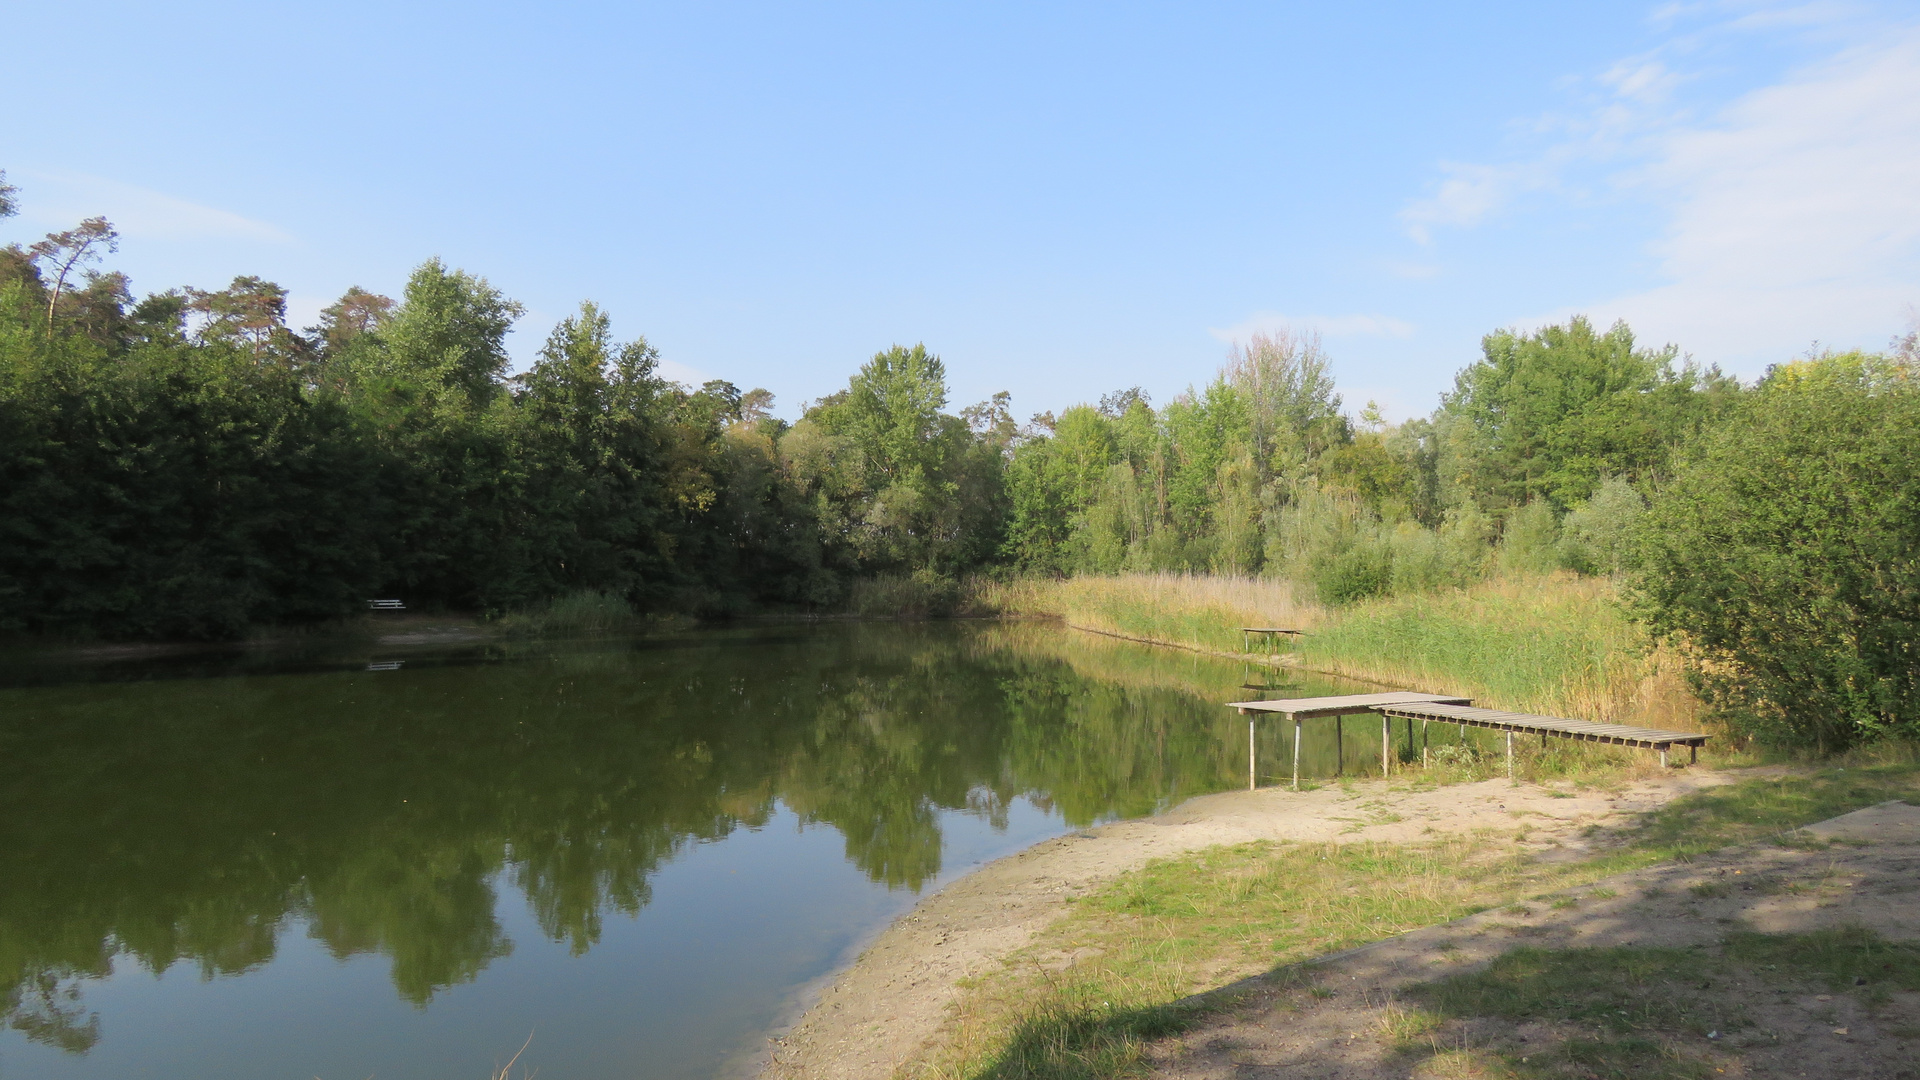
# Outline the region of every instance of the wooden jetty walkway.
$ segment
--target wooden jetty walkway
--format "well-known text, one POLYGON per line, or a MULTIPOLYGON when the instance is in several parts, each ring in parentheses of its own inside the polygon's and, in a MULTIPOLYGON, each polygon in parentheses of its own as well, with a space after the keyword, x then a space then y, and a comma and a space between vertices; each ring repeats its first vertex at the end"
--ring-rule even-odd
POLYGON ((1469 707, 1462 705, 1433 702, 1396 704, 1379 707, 1383 715, 1423 721, 1423 763, 1425 758, 1425 729, 1433 722, 1455 723, 1463 729, 1468 726, 1504 730, 1507 735, 1508 772, 1511 777, 1513 734, 1539 733, 1543 744, 1549 736, 1658 750, 1663 768, 1667 765, 1669 750, 1675 746, 1687 746, 1690 751, 1690 764, 1697 763, 1697 749, 1707 741, 1707 735, 1469 707))
MULTIPOLYGON (((1382 717, 1382 775, 1390 772, 1391 726, 1394 716, 1407 718, 1409 741, 1413 740, 1413 720, 1422 720, 1422 763, 1426 764, 1428 730, 1432 722, 1459 724, 1462 734, 1467 726, 1506 731, 1507 775, 1513 777, 1513 734, 1540 734, 1543 744, 1548 737, 1657 749, 1665 768, 1671 748, 1686 745, 1690 750, 1690 763, 1697 762, 1697 749, 1710 737, 1704 734, 1677 732, 1471 707, 1471 698, 1408 692, 1390 692, 1326 697, 1235 702, 1228 705, 1249 717, 1249 789, 1257 787, 1255 728, 1259 713, 1275 713, 1294 719, 1293 760, 1293 787, 1298 789, 1301 725, 1303 720, 1374 712, 1382 717)), ((1337 747, 1343 728, 1336 724, 1337 747)))

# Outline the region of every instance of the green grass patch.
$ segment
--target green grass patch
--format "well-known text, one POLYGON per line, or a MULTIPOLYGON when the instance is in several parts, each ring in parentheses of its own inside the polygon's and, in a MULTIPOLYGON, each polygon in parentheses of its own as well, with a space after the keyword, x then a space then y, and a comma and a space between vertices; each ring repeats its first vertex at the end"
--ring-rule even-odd
POLYGON ((1448 1041, 1447 1023, 1495 1019, 1529 1027, 1536 1037, 1527 1045, 1480 1026, 1484 1047, 1476 1056, 1479 1075, 1524 1078, 1649 1078, 1687 1080, 1718 1075, 1707 1038, 1725 1039, 1754 1027, 1756 1021, 1730 990, 1736 986, 1790 992, 1816 986, 1859 993, 1870 1002, 1890 987, 1920 990, 1920 945, 1886 941, 1867 929, 1848 927, 1798 934, 1733 933, 1719 950, 1631 947, 1554 950, 1523 946, 1504 954, 1485 969, 1407 988, 1402 997, 1415 1008, 1401 1011, 1419 1019, 1420 1037, 1398 1039, 1403 1055, 1438 1057, 1437 1049, 1448 1041))
POLYGON ((1690 856, 1736 844, 1766 839, 1791 845, 1805 843, 1793 830, 1877 803, 1920 796, 1920 767, 1908 760, 1892 760, 1885 763, 1834 767, 1750 779, 1681 798, 1645 816, 1626 836, 1631 849, 1664 859, 1690 856))
POLYGON ((1620 1035, 1652 1030, 1689 1032, 1698 1036, 1735 1030, 1749 1022, 1701 992, 1725 972, 1705 967, 1700 953, 1694 950, 1632 947, 1556 950, 1524 946, 1500 956, 1485 970, 1411 988, 1405 996, 1445 1019, 1491 1017, 1510 1020, 1578 1024, 1620 1035))
POLYGON ((1841 927, 1798 935, 1772 935, 1741 931, 1729 935, 1724 949, 1727 957, 1754 967, 1789 972, 1821 982, 1834 991, 1860 986, 1920 991, 1920 943, 1887 941, 1861 927, 1841 927))

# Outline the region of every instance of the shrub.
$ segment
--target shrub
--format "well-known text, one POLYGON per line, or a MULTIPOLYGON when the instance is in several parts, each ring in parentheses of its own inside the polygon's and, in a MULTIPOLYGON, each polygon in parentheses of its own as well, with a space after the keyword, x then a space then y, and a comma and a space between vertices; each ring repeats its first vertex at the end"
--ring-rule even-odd
POLYGON ((1376 535, 1362 535, 1346 548, 1320 554, 1311 564, 1311 577, 1320 600, 1330 605, 1344 605, 1386 593, 1393 580, 1393 550, 1388 542, 1376 535))
POLYGON ((1508 573, 1545 573, 1557 568, 1560 560, 1557 549, 1560 531, 1559 520, 1551 505, 1543 500, 1536 500, 1508 515, 1501 537, 1498 559, 1501 569, 1508 573))
POLYGON ((643 620, 626 599, 614 593, 595 590, 581 590, 552 599, 529 610, 504 616, 500 621, 503 631, 518 635, 544 637, 561 637, 628 632, 643 626, 643 620))
POLYGON ((961 589, 957 580, 923 568, 906 575, 884 574, 855 581, 850 600, 852 610, 863 617, 940 617, 954 614, 961 603, 961 589))
POLYGON ((1629 482, 1621 477, 1606 479, 1589 500, 1573 510, 1563 520, 1559 551, 1560 565, 1584 574, 1610 574, 1621 568, 1633 530, 1645 510, 1645 501, 1629 482))
POLYGON ((1724 424, 1709 429, 1684 448, 1675 477, 1656 493, 1637 532, 1632 592, 1637 609, 1653 630, 1690 651, 1700 686, 1736 725, 1771 742, 1832 750, 1885 735, 1920 735, 1920 438, 1920 387, 1911 368, 1880 357, 1851 354, 1809 360, 1774 370, 1724 424))

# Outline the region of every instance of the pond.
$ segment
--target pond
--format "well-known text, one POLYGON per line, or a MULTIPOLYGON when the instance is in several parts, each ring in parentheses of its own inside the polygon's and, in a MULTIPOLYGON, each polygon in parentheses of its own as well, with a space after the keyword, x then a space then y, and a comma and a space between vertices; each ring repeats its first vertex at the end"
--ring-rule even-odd
MULTIPOLYGON (((0 675, 0 1078, 186 1077, 309 1080, 481 1080, 525 1045, 518 1066, 549 1080, 703 1080, 746 1073, 799 1001, 920 895, 986 861, 1074 828, 1153 812, 1196 794, 1245 785, 1247 723, 1220 704, 1253 694, 1241 665, 1028 623, 770 625, 654 638, 410 648, 378 644, 298 657, 240 654, 135 663, 13 662, 0 675)), ((1379 738, 1356 723, 1344 740, 1349 772, 1378 766, 1379 738)), ((1274 722, 1260 731, 1262 771, 1291 767, 1286 733, 1274 722)), ((1331 772, 1331 735, 1309 726, 1308 772, 1331 772)), ((1353 692, 1353 686, 1307 676, 1268 696, 1353 692)))

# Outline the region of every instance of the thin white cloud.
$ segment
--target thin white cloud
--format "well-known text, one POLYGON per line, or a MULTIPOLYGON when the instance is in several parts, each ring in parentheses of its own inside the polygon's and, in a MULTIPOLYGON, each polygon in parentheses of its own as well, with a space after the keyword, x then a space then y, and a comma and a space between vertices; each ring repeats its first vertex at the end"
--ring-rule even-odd
POLYGON ((1707 35, 1789 27, 1806 43, 1828 43, 1828 56, 1703 115, 1676 104, 1676 89, 1689 80, 1655 52, 1618 62, 1595 81, 1602 89, 1586 114, 1537 127, 1557 139, 1524 161, 1499 165, 1443 164, 1436 193, 1411 203, 1399 215, 1416 241, 1426 244, 1438 226, 1471 227, 1496 216, 1526 190, 1598 191, 1658 207, 1667 217, 1649 251, 1661 283, 1625 294, 1595 297, 1535 317, 1541 323, 1583 311, 1602 323, 1625 318, 1643 340, 1673 344, 1747 374, 1816 342, 1840 347, 1884 345, 1904 306, 1920 298, 1920 25, 1869 23, 1857 8, 1828 4, 1722 3, 1709 8, 1728 21, 1662 47, 1683 55, 1707 35))
POLYGON ((1544 163, 1532 163, 1510 166, 1492 166, 1442 161, 1439 168, 1445 176, 1432 196, 1412 202, 1400 214, 1410 236, 1423 245, 1430 242, 1432 226, 1475 226, 1504 206, 1517 194, 1546 186, 1552 178, 1544 163))
POLYGON ((671 359, 663 358, 658 361, 657 369, 659 376, 669 381, 679 383, 695 390, 715 377, 711 374, 671 359))
POLYGON ((1314 331, 1327 338, 1354 337, 1387 337, 1403 339, 1411 337, 1416 330, 1412 324, 1394 317, 1375 314, 1363 314, 1336 316, 1291 316, 1262 311, 1258 312, 1239 322, 1225 328, 1209 328, 1209 333, 1218 340, 1230 343, 1244 341, 1256 333, 1273 333, 1281 330, 1314 331))
POLYGON ((1423 263, 1401 260, 1388 260, 1383 265, 1387 273, 1394 277, 1410 280, 1428 280, 1441 274, 1442 266, 1431 263, 1423 263))
POLYGON ((1651 105, 1662 104, 1668 100, 1681 79, 1658 60, 1638 57, 1622 61, 1600 76, 1600 82, 1610 88, 1620 97, 1651 105))
POLYGON ((163 240, 240 240, 286 244, 294 238, 276 226, 226 211, 137 186, 86 174, 18 170, 15 181, 22 189, 21 219, 49 229, 65 228, 86 217, 105 216, 128 238, 163 240))
POLYGON ((1748 94, 1706 125, 1666 133, 1649 163, 1619 178, 1622 186, 1665 204, 1672 215, 1654 250, 1666 284, 1592 304, 1596 316, 1624 318, 1647 338, 1674 341, 1707 357, 1748 369, 1799 351, 1816 339, 1839 346, 1884 343, 1906 305, 1920 298, 1920 27, 1869 46, 1852 48, 1777 85, 1748 94))

